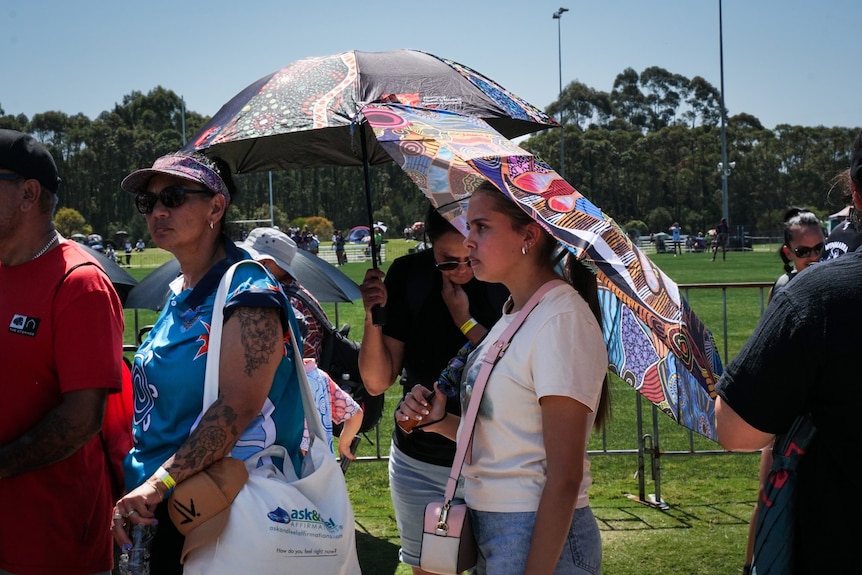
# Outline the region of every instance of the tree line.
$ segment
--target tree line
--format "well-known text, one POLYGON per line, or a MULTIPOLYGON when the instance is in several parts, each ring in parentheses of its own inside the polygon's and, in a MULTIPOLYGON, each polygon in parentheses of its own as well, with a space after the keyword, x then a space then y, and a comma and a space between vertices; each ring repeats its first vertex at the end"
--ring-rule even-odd
MULTIPOLYGON (((545 112, 564 121, 565 178, 618 223, 648 227, 640 233, 665 230, 678 221, 686 234, 713 228, 722 215, 720 92, 700 76, 690 79, 655 66, 639 73, 629 67, 617 76, 610 92, 602 92, 576 81, 569 83, 545 112)), ((132 237, 148 238, 145 223, 119 185, 125 175, 138 168, 150 166, 156 157, 182 148, 185 134, 190 140, 209 118, 197 112, 185 110, 181 97, 160 85, 148 93, 134 92, 95 119, 53 111, 27 116, 5 113, 0 102, 0 127, 28 131, 45 143, 54 154, 62 179, 59 207, 78 210, 93 231, 109 238, 122 229, 132 237)), ((843 207, 841 193, 830 193, 833 177, 849 165, 849 152, 858 128, 784 125, 766 130, 755 116, 742 112, 726 116, 727 161, 734 166, 728 178, 730 226, 751 235, 775 235, 780 228, 783 211, 790 205, 806 206, 823 218, 843 207)), ((239 194, 228 216, 233 220, 269 220, 271 191, 275 224, 285 228, 295 220, 318 216, 328 219, 340 230, 368 223, 363 170, 335 167, 238 175, 239 194)), ((427 200, 395 163, 388 163, 371 167, 374 220, 388 223, 390 236, 423 217, 427 200)), ((554 169, 559 167, 560 128, 537 132, 519 145, 546 160, 554 169)))

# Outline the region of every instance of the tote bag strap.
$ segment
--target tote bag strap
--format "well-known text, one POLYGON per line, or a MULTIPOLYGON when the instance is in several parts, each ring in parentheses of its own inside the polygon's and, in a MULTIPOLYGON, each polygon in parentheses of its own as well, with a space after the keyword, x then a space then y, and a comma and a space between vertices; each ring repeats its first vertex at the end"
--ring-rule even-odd
MULTIPOLYGON (((232 280, 236 269, 241 265, 255 265, 265 270, 259 263, 253 260, 242 260, 230 266, 221 279, 215 296, 208 348, 204 390, 202 414, 214 403, 218 396, 219 363, 224 317, 224 309, 232 280)), ((326 442, 326 435, 316 407, 314 401, 304 368, 302 356, 297 344, 296 335, 291 328, 290 338, 293 348, 295 366, 302 398, 305 417, 308 426, 310 438, 316 437, 326 442)))
POLYGON ((462 416, 462 420, 456 440, 456 452, 450 472, 445 493, 445 500, 449 502, 453 499, 463 465, 472 446, 472 437, 484 389, 493 368, 506 351, 510 342, 527 317, 538 304, 546 293, 555 287, 567 283, 559 279, 554 279, 544 284, 534 293, 494 344, 492 344, 482 359, 482 363, 473 387, 466 413, 462 416))

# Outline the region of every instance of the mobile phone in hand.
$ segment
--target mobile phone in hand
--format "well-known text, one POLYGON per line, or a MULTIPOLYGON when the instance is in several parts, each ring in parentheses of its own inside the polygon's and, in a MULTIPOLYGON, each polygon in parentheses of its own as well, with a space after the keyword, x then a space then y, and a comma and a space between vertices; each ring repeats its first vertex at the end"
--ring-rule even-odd
MULTIPOLYGON (((398 420, 396 423, 398 427, 402 429, 406 433, 412 433, 413 429, 423 421, 412 419, 408 419, 406 420, 398 420)), ((431 394, 426 397, 426 401, 430 403, 430 402, 434 397, 436 392, 432 390, 431 394)))

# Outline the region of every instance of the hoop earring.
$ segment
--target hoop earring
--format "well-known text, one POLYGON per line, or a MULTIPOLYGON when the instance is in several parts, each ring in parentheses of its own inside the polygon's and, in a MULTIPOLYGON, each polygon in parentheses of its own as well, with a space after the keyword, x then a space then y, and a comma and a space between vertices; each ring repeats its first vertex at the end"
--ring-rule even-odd
POLYGON ((211 230, 214 229, 214 222, 211 220, 210 219, 209 226, 211 230))
POLYGON ((522 246, 521 251, 522 255, 526 256, 527 255, 529 250, 528 249, 527 245, 526 244, 522 246))

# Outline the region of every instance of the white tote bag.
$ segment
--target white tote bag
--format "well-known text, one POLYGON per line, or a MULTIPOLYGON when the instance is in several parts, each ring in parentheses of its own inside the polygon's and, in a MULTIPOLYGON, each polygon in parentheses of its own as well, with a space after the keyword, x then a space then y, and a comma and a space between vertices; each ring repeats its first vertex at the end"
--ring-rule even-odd
MULTIPOLYGON (((185 575, 255 575, 261 573, 300 573, 304 575, 361 575, 356 549, 354 516, 348 496, 344 475, 330 450, 311 393, 295 337, 291 336, 307 426, 311 441, 298 478, 284 447, 273 445, 244 461, 250 477, 231 505, 228 522, 220 536, 209 544, 192 550, 184 560, 185 575)), ((217 369, 221 336, 222 314, 227 291, 235 266, 250 264, 245 260, 231 267, 222 280, 217 293, 212 323, 207 371, 207 389, 212 378, 217 388, 217 369), (210 363, 215 364, 215 378, 210 377, 210 363), (215 341, 217 349, 212 355, 215 341)), ((218 395, 205 390, 205 408, 218 395)))

